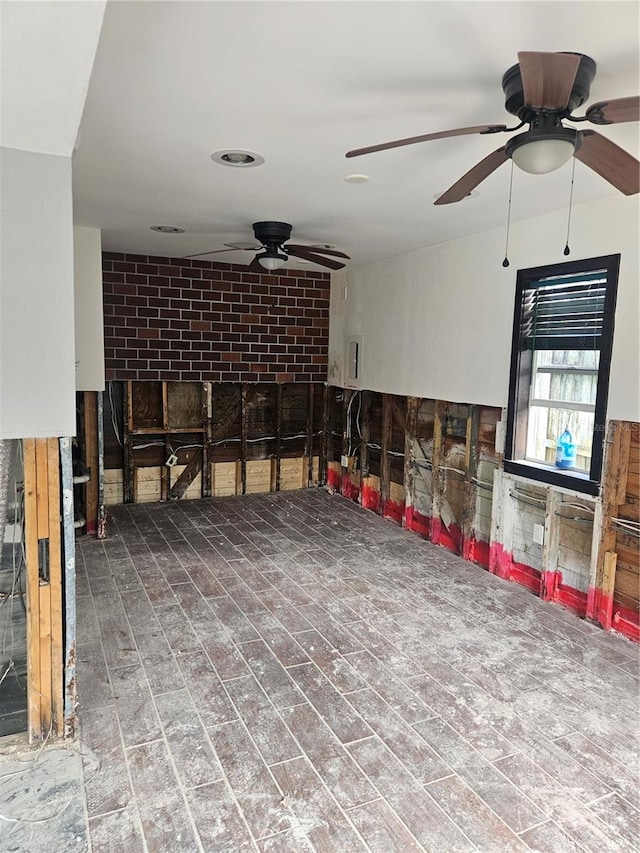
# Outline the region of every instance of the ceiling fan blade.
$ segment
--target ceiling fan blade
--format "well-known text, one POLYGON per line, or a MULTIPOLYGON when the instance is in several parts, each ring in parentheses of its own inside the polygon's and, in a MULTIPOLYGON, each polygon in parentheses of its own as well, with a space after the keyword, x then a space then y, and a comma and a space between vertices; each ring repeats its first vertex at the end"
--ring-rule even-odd
POLYGON ((350 158, 379 151, 433 140, 447 138, 457 136, 475 134, 488 134, 507 131, 507 125, 481 125, 444 131, 417 136, 353 150, 347 152, 345 157, 350 158))
POLYGON ((637 194, 640 190, 640 163, 630 154, 605 137, 593 130, 582 131, 582 145, 576 152, 574 156, 626 195, 637 194))
POLYGON ((240 250, 247 250, 256 251, 261 248, 261 244, 254 242, 250 242, 245 241, 241 242, 232 242, 226 243, 223 245, 233 249, 240 250))
POLYGON ((207 255, 222 253, 233 251, 237 250, 234 248, 228 248, 224 249, 212 250, 205 252, 183 256, 182 257, 186 259, 201 257, 207 255))
POLYGON ((343 268, 345 264, 330 259, 317 254, 315 252, 306 250, 306 247, 300 247, 292 248, 288 243, 284 248, 286 253, 292 256, 301 258, 309 261, 335 270, 343 268))
POLYGON ((505 153, 505 147, 503 146, 490 154, 478 163, 436 200, 435 205, 447 204, 460 201, 468 195, 487 177, 508 159, 505 153))
POLYGON ((268 271, 260 264, 257 255, 248 266, 248 270, 251 272, 262 273, 268 273, 268 271))
POLYGON ((519 52, 518 57, 523 87, 524 101, 527 106, 552 110, 564 110, 568 105, 580 61, 578 54, 565 53, 519 52))
POLYGON ((287 243, 286 245, 286 249, 299 249, 311 251, 318 254, 327 255, 350 259, 348 255, 341 251, 327 248, 323 246, 317 245, 311 246, 287 243))
POLYGON ((601 101, 591 106, 586 113, 586 117, 589 121, 598 125, 605 125, 615 123, 633 122, 640 120, 640 96, 633 96, 606 101, 601 101))

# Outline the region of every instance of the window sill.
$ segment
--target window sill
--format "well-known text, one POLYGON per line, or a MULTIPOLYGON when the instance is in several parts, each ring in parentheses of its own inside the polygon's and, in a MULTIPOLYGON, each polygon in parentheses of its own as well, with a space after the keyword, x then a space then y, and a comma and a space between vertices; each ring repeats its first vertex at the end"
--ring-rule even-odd
POLYGON ((515 474, 533 480, 565 488, 595 496, 599 494, 600 482, 591 480, 586 472, 574 471, 562 469, 533 462, 504 460, 504 470, 508 473, 515 474))

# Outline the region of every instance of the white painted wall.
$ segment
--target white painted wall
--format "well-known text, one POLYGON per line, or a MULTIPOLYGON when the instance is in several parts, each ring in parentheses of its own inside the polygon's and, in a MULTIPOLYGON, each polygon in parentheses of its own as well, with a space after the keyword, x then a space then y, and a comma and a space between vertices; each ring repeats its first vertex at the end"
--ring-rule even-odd
POLYGON ((104 390, 104 349, 101 250, 101 233, 99 229, 83 227, 75 227, 73 232, 74 248, 75 372, 76 391, 97 391, 104 390))
MULTIPOLYGON (((638 198, 620 195, 574 207, 572 217, 569 259, 563 256, 567 225, 566 209, 512 224, 509 249, 510 267, 503 269, 505 229, 497 229, 370 264, 349 267, 332 276, 329 354, 329 382, 344 385, 344 337, 363 334, 361 377, 358 387, 376 391, 503 407, 507 406, 510 354, 517 269, 615 253, 622 254, 618 292, 608 411, 608 418, 640 421, 640 313, 638 249, 639 215, 638 198)), ((476 205, 481 218, 481 198, 467 203, 476 205)))
POLYGON ((71 158, 0 148, 0 439, 75 435, 74 311, 71 158))

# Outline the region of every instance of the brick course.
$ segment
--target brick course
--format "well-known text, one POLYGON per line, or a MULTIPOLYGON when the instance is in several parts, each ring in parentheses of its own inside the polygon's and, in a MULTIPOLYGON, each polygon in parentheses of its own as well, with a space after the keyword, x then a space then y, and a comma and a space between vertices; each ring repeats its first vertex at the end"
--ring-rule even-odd
POLYGON ((231 382, 324 382, 327 375, 330 273, 288 269, 275 274, 250 274, 243 266, 203 261, 103 252, 103 293, 106 378, 110 380, 132 379, 231 382))

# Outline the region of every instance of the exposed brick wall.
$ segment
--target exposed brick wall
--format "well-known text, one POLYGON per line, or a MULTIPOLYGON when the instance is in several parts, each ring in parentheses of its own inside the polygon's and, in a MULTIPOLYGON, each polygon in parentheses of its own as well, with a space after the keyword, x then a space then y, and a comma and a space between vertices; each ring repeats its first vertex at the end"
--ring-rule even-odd
POLYGON ((249 273, 244 266, 193 260, 104 252, 103 257, 103 291, 106 379, 223 381, 228 382, 326 382, 327 366, 329 311, 329 273, 287 269, 275 275, 249 273))

